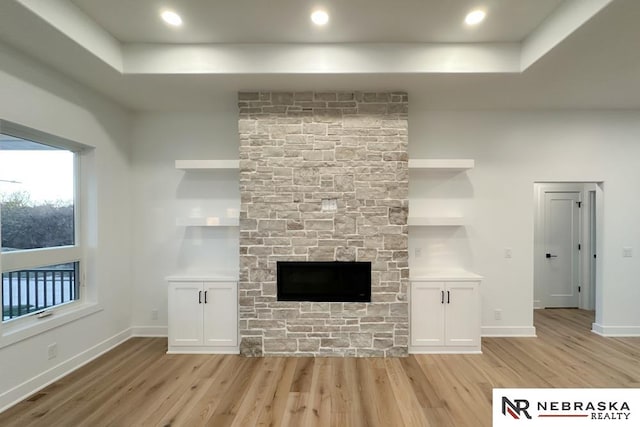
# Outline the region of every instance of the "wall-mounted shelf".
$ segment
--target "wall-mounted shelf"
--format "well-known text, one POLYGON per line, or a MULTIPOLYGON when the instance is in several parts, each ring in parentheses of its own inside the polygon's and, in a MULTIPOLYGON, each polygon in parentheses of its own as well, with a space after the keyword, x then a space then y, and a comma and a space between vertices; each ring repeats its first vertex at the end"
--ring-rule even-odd
POLYGON ((483 277, 475 273, 460 269, 438 270, 427 270, 413 269, 409 279, 411 281, 478 281, 483 279, 483 277))
POLYGON ((239 169, 239 160, 175 160, 175 168, 183 170, 200 170, 223 169, 239 169))
POLYGON ((456 170, 460 171, 474 168, 475 164, 475 159, 409 159, 408 165, 409 169, 426 169, 449 170, 456 170))
POLYGON ((233 276, 226 274, 222 273, 210 272, 201 272, 197 273, 180 273, 174 274, 165 278, 169 282, 234 282, 238 281, 237 275, 233 276))
POLYGON ((194 227, 192 226, 201 227, 232 227, 239 226, 239 218, 211 217, 189 217, 187 218, 177 218, 176 223, 177 226, 194 227))
POLYGON ((409 216, 407 222, 409 226, 464 226, 464 218, 459 216, 451 217, 413 217, 409 216))

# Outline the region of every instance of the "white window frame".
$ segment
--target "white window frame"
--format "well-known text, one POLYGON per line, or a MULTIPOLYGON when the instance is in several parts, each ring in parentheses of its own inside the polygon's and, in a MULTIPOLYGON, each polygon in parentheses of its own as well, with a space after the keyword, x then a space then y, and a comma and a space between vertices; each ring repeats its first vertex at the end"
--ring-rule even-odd
POLYGON ((74 245, 24 250, 14 252, 0 253, 0 269, 2 273, 52 265, 74 262, 79 262, 79 271, 77 276, 79 299, 51 307, 18 318, 0 322, 0 348, 1 348, 101 310, 100 306, 90 297, 85 283, 86 271, 86 250, 87 230, 85 220, 87 192, 83 182, 88 178, 83 160, 87 152, 92 152, 94 148, 89 146, 15 123, 0 119, 0 133, 46 145, 74 152, 74 245))

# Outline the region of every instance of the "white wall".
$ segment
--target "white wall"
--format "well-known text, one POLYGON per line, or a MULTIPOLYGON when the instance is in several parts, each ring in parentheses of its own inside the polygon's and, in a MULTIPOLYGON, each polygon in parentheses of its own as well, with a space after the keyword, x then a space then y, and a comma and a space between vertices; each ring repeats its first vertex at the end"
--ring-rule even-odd
POLYGON ((133 134, 133 190, 135 194, 133 206, 134 268, 133 272, 134 290, 133 323, 138 334, 155 335, 166 335, 167 315, 167 287, 166 276, 179 273, 218 273, 237 277, 239 266, 239 236, 237 227, 192 227, 176 226, 176 218, 193 215, 222 216, 231 208, 237 213, 240 207, 239 174, 237 170, 191 171, 176 170, 173 163, 177 159, 238 159, 237 96, 235 92, 216 96, 210 111, 176 113, 142 113, 136 116, 133 134), (158 318, 154 319, 153 310, 158 310, 158 318))
POLYGON ((534 220, 533 182, 540 181, 604 182, 604 202, 601 234, 598 238, 603 247, 599 262, 602 286, 595 328, 604 333, 640 333, 640 286, 637 286, 640 268, 637 258, 640 254, 640 200, 635 193, 640 174, 636 159, 640 158, 640 113, 620 111, 528 112, 429 111, 427 98, 410 95, 410 158, 476 158, 476 168, 467 172, 417 187, 415 180, 410 183, 411 199, 430 199, 421 207, 440 211, 451 207, 468 217, 469 226, 453 231, 436 230, 441 234, 436 240, 429 236, 430 229, 410 233, 410 266, 431 264, 431 259, 446 258, 451 265, 467 269, 482 275, 483 333, 532 333, 534 220), (634 248, 634 258, 622 258, 622 249, 626 246, 634 248), (494 309, 503 310, 501 322, 494 319, 494 309), (512 248, 513 256, 510 260, 504 257, 504 248, 512 248), (415 248, 423 248, 421 259, 415 257, 415 248))
POLYGON ((89 276, 102 309, 96 313, 24 340, 0 348, 0 409, 80 364, 117 342, 131 325, 130 287, 131 283, 130 233, 129 138, 130 125, 128 112, 49 69, 0 44, 0 116, 4 119, 95 147, 95 170, 91 172, 95 179, 98 212, 92 219, 94 225, 92 246, 90 251, 94 266, 93 273, 89 276), (54 342, 58 345, 58 357, 47 361, 47 346, 54 342))
MULTIPOLYGON (((624 333, 640 332, 640 314, 633 301, 640 301, 640 288, 634 285, 640 266, 633 258, 622 258, 622 246, 629 246, 640 251, 640 229, 635 219, 640 217, 640 203, 633 195, 633 182, 640 182, 640 172, 632 160, 640 156, 640 113, 621 111, 575 112, 433 111, 428 108, 428 97, 410 93, 410 157, 415 158, 476 158, 476 168, 464 173, 412 173, 410 191, 412 213, 432 215, 461 213, 467 218, 468 226, 460 228, 410 228, 410 260, 412 268, 463 268, 482 275, 483 329, 484 334, 533 334, 533 315, 534 181, 604 181, 604 209, 601 241, 603 250, 599 261, 603 287, 597 321, 607 333, 620 332, 612 326, 631 326, 624 333), (504 258, 504 248, 512 248, 512 259, 504 258), (494 320, 495 309, 502 309, 502 320, 494 320), (422 248, 422 256, 416 259, 415 248, 422 248)), ((166 276, 181 271, 220 271, 238 268, 236 229, 187 229, 175 226, 175 218, 184 207, 196 206, 207 198, 231 205, 239 200, 236 175, 217 172, 187 173, 173 169, 174 159, 205 158, 237 158, 237 114, 235 93, 224 93, 217 97, 211 111, 175 113, 143 113, 136 117, 133 134, 134 196, 134 324, 140 333, 166 334, 166 276), (153 309, 158 309, 158 319, 151 318, 153 309), (219 185, 207 187, 209 181, 217 181, 219 185)))

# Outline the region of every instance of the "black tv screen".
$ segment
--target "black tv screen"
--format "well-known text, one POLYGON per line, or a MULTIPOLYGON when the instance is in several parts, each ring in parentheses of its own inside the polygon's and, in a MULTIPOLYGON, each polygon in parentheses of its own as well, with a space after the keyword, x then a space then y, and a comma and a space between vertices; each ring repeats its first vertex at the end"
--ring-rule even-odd
POLYGON ((299 262, 277 262, 277 297, 279 301, 347 302, 371 302, 371 262, 341 262, 331 261, 327 262, 317 261, 299 262))

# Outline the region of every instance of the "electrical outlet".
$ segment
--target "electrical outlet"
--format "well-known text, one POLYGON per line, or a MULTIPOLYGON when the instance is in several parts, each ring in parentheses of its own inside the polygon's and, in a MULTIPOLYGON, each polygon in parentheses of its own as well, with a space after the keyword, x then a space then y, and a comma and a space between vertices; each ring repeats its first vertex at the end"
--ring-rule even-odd
POLYGON ((416 258, 420 258, 422 255, 422 248, 415 248, 415 252, 414 250, 415 256, 416 258))
POLYGON ((333 212, 337 211, 337 199, 322 199, 321 202, 321 210, 324 212, 333 212))
POLYGON ((500 309, 495 309, 494 312, 494 319, 497 320, 502 320, 502 310, 500 309))
POLYGON ((154 320, 158 320, 158 309, 152 309, 151 312, 151 319, 154 320))
POLYGON ((58 343, 52 343, 47 347, 47 351, 48 359, 49 360, 56 358, 58 353, 57 344, 58 343))
POLYGON ((512 259, 512 249, 510 248, 505 248, 504 251, 504 258, 510 259, 511 257, 512 259))
POLYGON ((623 247, 623 257, 632 257, 633 255, 633 249, 630 247, 623 247))

